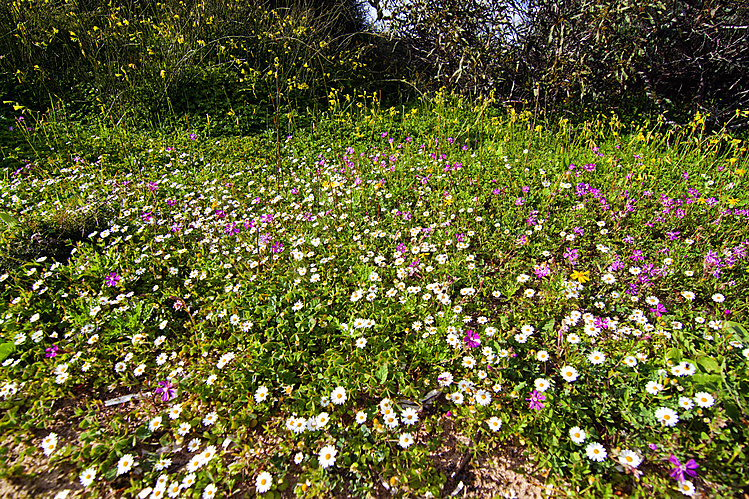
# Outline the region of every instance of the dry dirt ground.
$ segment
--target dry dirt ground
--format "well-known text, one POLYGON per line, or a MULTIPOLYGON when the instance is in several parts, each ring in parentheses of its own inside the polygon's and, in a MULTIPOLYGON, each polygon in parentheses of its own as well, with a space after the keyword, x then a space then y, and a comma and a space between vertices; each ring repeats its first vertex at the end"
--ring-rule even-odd
MULTIPOLYGON (((520 449, 510 446, 503 447, 488 455, 475 455, 463 449, 471 448, 470 440, 454 431, 451 422, 446 422, 447 426, 441 445, 431 455, 434 465, 447 479, 442 491, 442 497, 510 498, 529 499, 548 497, 543 483, 534 477, 525 466, 526 461, 520 449)), ((14 443, 9 437, 0 447, 8 447, 8 466, 23 465, 27 474, 16 477, 0 479, 0 498, 25 499, 73 499, 89 497, 78 481, 76 470, 71 467, 62 467, 49 461, 36 446, 34 453, 21 457, 26 445, 14 443), (28 474, 29 470, 34 470, 33 476, 28 474)), ((63 442, 72 443, 78 440, 76 419, 74 415, 75 406, 82 402, 68 399, 60 402, 54 409, 61 415, 55 427, 34 433, 36 444, 51 431, 55 431, 63 442)), ((136 399, 109 407, 101 407, 96 419, 106 420, 118 412, 132 412, 142 401, 136 399)), ((406 491, 389 488, 385 482, 377 486, 374 498, 411 497, 406 491)), ((232 493, 231 498, 254 497, 254 489, 251 484, 238 488, 232 493)), ((123 496, 123 491, 109 489, 104 497, 118 499, 123 496)), ((293 498, 293 479, 284 496, 293 498)), ((174 455, 173 463, 177 465, 186 460, 174 455)), ((112 397, 122 395, 117 391, 108 395, 112 397)), ((274 448, 273 442, 267 441, 268 448, 274 448)), ((265 439, 269 436, 259 436, 258 443, 265 439)), ((337 497, 347 497, 345 493, 337 497)))
MULTIPOLYGON (((434 457, 436 465, 444 472, 448 479, 443 490, 443 497, 498 498, 539 499, 546 496, 544 485, 537 479, 522 473, 522 458, 516 449, 506 448, 501 454, 482 456, 469 456, 456 450, 451 441, 446 443, 434 457)), ((29 469, 38 469, 37 475, 31 478, 0 479, 0 498, 25 499, 71 499, 87 497, 79 483, 72 481, 73 469, 50 468, 47 464, 47 458, 36 452, 33 457, 25 457, 21 462, 29 469)), ((116 491, 110 490, 106 497, 118 498, 122 496, 116 491)), ((381 487, 379 497, 392 497, 390 493, 381 487)), ((244 497, 242 490, 238 490, 232 497, 244 497)), ((287 497, 295 497, 290 492, 287 497)))

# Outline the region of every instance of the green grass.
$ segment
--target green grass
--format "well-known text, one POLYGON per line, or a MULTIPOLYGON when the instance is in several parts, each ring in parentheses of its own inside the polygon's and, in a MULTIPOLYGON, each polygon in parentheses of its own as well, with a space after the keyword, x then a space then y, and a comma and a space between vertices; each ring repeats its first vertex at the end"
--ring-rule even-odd
POLYGON ((40 121, 24 132, 15 123, 15 143, 5 149, 0 206, 3 215, 0 367, 0 471, 10 483, 27 485, 51 470, 60 470, 77 496, 138 495, 143 489, 188 482, 180 497, 223 496, 252 495, 270 473, 268 497, 368 496, 393 493, 412 497, 450 493, 461 479, 471 491, 470 473, 451 477, 443 456, 448 441, 460 436, 457 452, 476 461, 514 449, 522 452, 529 471, 561 496, 681 496, 668 457, 700 465, 688 483, 709 496, 730 496, 747 487, 747 329, 747 200, 743 176, 748 167, 745 143, 726 134, 705 134, 699 119, 683 130, 666 130, 651 122, 624 124, 611 115, 583 124, 536 122, 529 113, 500 113, 487 105, 439 96, 412 108, 380 109, 375 101, 333 98, 333 108, 310 129, 245 137, 212 136, 211 128, 141 132, 114 127, 85 127, 61 119, 40 121), (141 397, 108 407, 103 402, 130 393, 141 397), (569 433, 573 426, 585 431, 585 442, 575 443, 569 433), (665 424, 663 408, 678 416, 678 424, 665 424), (592 459, 594 442, 606 452, 600 461, 592 459), (636 466, 620 464, 632 450, 636 466), (167 381, 177 392, 160 395, 167 381), (96 479, 79 479, 87 469, 96 479))

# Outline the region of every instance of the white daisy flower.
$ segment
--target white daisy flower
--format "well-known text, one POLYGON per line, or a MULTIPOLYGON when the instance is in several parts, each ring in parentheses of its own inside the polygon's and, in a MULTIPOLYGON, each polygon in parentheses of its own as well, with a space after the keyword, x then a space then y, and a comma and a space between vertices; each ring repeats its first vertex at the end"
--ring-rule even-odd
POLYGON ((708 393, 704 392, 699 392, 694 395, 694 400, 697 405, 702 408, 709 408, 714 404, 714 400, 713 396, 708 393))
POLYGON ((579 445, 583 443, 586 439, 587 435, 585 431, 578 427, 574 427, 569 430, 569 435, 572 442, 579 445))
POLYGON ((607 452, 601 444, 596 442, 591 442, 586 448, 586 454, 590 460, 597 462, 602 462, 607 456, 607 452))
POLYGON ((271 474, 266 471, 263 471, 257 476, 255 485, 256 485, 257 494, 258 493, 262 494, 270 490, 272 483, 272 478, 271 474))
POLYGON ((322 468, 327 468, 331 466, 335 463, 336 457, 338 451, 332 446, 328 445, 321 448, 318 455, 318 459, 319 463, 322 468))
POLYGON ((655 412, 655 417, 662 425, 671 427, 675 426, 679 422, 679 418, 676 412, 669 408, 659 407, 655 412))

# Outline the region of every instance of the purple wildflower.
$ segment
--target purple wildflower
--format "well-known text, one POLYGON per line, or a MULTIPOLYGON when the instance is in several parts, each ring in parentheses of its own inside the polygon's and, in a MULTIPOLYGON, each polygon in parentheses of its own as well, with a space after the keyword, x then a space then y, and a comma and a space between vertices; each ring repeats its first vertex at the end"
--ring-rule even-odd
POLYGON ((536 276, 536 277, 540 279, 549 275, 551 270, 550 269, 546 263, 541 263, 543 264, 537 265, 535 267, 534 272, 536 276))
POLYGON ((45 358, 52 358, 56 356, 57 354, 58 347, 56 345, 52 345, 51 347, 45 349, 45 358))
POLYGON ((623 263, 618 255, 614 255, 614 263, 613 261, 609 268, 611 272, 614 272, 620 270, 625 267, 623 263))
POLYGON ((537 223, 537 219, 538 211, 536 210, 532 210, 529 214, 528 218, 526 219, 526 223, 530 226, 535 226, 537 223))
POLYGON ((596 317, 594 324, 597 327, 603 329, 608 329, 609 327, 609 320, 608 318, 596 317))
POLYGON ((698 464, 692 458, 684 464, 680 463, 677 457, 671 454, 668 460, 676 467, 670 472, 670 476, 679 482, 685 481, 685 473, 694 478, 697 474, 695 470, 698 468, 698 464))
POLYGON ((109 274, 105 277, 105 282, 108 286, 113 287, 117 286, 121 278, 117 273, 113 272, 109 274))
POLYGON ((666 308, 664 307, 662 303, 658 303, 655 308, 650 308, 650 312, 655 314, 658 317, 660 317, 667 312, 666 308))
POLYGON ((480 344, 480 338, 479 333, 469 329, 466 333, 464 340, 468 348, 477 348, 480 344))
POLYGON ((157 383, 159 386, 155 391, 156 394, 161 394, 161 401, 166 402, 172 398, 176 398, 176 387, 169 382, 171 381, 165 380, 157 383))
POLYGON ((272 253, 279 253, 283 252, 284 248, 283 244, 279 241, 276 241, 271 248, 272 253))
POLYGON ((541 402, 546 399, 545 395, 541 394, 536 390, 530 391, 530 398, 527 398, 524 400, 529 401, 529 408, 534 410, 539 411, 545 407, 541 402))
POLYGON ((574 264, 579 257, 579 253, 576 249, 572 249, 568 247, 567 246, 566 251, 563 255, 564 258, 568 260, 570 264, 574 264))

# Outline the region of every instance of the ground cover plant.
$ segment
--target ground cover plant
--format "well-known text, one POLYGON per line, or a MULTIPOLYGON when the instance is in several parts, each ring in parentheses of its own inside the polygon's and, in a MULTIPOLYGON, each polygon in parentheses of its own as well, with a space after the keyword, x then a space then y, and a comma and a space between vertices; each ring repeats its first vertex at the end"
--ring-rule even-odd
MULTIPOLYGON (((734 496, 747 489, 747 389, 747 250, 746 143, 726 133, 705 134, 701 115, 684 129, 665 129, 657 123, 624 124, 608 115, 575 127, 568 122, 536 123, 528 112, 490 112, 488 106, 440 96, 421 107, 380 110, 372 99, 331 96, 332 111, 309 130, 239 138, 211 136, 211 128, 166 134, 142 133, 20 116, 9 127, 22 146, 6 151, 0 198, 3 254, 0 275, 0 408, 0 470, 5 480, 21 487, 55 470, 75 497, 389 496, 434 497, 451 493, 473 461, 516 448, 551 496, 734 496), (445 440, 459 435, 461 462, 448 470, 442 460, 445 440)), ((496 496, 512 495, 497 483, 496 496)))

